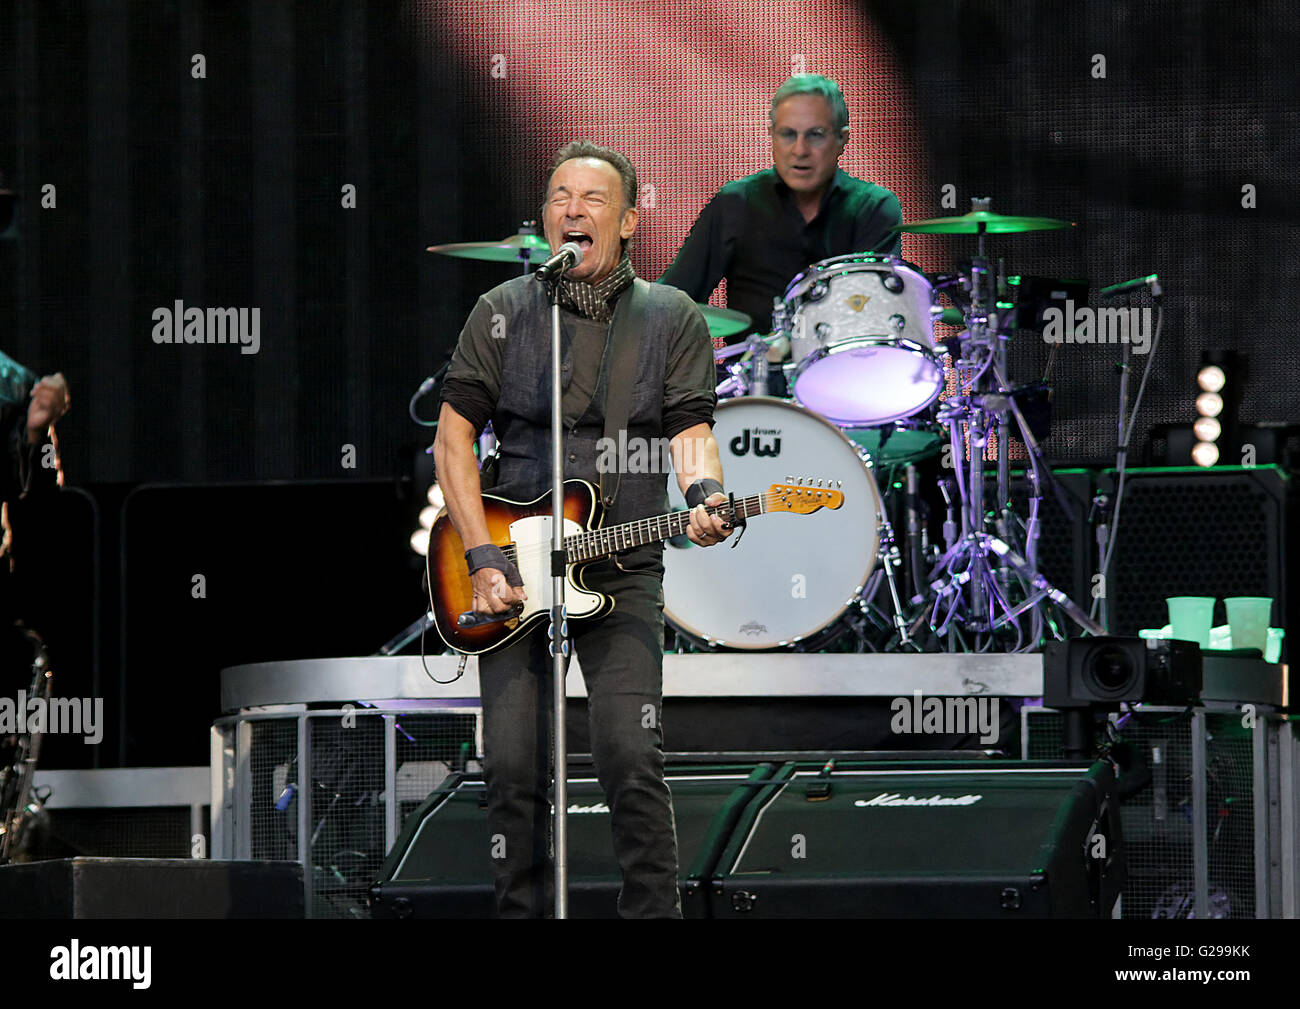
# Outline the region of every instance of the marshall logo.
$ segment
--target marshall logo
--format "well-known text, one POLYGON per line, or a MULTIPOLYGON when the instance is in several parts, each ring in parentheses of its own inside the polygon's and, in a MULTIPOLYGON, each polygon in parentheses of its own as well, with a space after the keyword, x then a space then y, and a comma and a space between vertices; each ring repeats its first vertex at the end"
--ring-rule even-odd
POLYGON ((606 814, 610 812, 608 805, 603 802, 599 802, 591 805, 570 804, 567 808, 568 814, 606 814))
POLYGON ((854 804, 857 807, 885 806, 889 807, 904 806, 967 806, 975 804, 982 799, 982 795, 966 795, 951 797, 935 795, 927 797, 919 797, 912 795, 904 797, 897 793, 882 793, 870 800, 856 800, 854 804))
POLYGON ((853 312, 861 312, 869 301, 871 297, 858 294, 850 295, 846 300, 847 305, 853 312))
POLYGON ((744 430, 740 435, 731 439, 729 443, 729 448, 734 456, 743 456, 749 453, 752 445, 753 455, 761 457, 774 457, 780 454, 781 444, 780 429, 773 429, 754 428, 744 430), (766 444, 763 436, 771 436, 766 444))

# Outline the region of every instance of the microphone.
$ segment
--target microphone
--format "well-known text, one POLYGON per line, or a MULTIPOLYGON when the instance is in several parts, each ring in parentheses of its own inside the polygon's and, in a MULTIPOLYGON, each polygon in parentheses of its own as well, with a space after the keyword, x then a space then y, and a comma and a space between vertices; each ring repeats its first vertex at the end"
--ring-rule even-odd
POLYGON ((1102 288, 1099 295, 1103 298, 1109 298, 1145 286, 1151 286, 1154 293, 1158 293, 1158 274, 1153 274, 1129 280, 1102 288))
POLYGON ((563 244, 557 252, 538 267, 534 274, 539 281, 550 281, 556 279, 566 271, 581 264, 583 257, 583 251, 577 243, 569 242, 563 244))

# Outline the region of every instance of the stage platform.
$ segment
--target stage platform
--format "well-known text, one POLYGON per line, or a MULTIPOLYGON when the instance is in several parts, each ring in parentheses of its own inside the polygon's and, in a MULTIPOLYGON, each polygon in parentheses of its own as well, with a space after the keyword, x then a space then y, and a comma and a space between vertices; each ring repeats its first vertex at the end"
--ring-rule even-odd
MULTIPOLYGON (((981 696, 1028 698, 1042 696, 1042 654, 846 654, 721 652, 665 655, 663 669, 665 698, 893 698, 920 690, 927 696, 981 696)), ((435 700, 442 706, 452 701, 477 702, 479 695, 477 658, 469 657, 462 677, 456 679, 459 658, 439 655, 422 659, 418 656, 321 658, 240 665, 222 670, 221 709, 228 713, 271 706, 354 701, 374 702, 435 700)), ((1202 699, 1289 707, 1296 694, 1295 675, 1287 665, 1226 656, 1205 656, 1202 699)), ((569 698, 587 696, 579 657, 572 658, 567 683, 569 698)))

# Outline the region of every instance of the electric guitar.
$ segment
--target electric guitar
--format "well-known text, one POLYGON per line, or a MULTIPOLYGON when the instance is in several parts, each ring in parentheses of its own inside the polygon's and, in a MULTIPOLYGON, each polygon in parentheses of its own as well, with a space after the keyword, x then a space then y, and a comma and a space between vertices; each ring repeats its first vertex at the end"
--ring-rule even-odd
MULTIPOLYGON (((527 503, 484 494, 483 502, 490 538, 519 569, 527 599, 510 618, 462 628, 457 619, 472 608, 473 590, 464 555, 465 548, 444 507, 432 525, 426 559, 431 611, 438 634, 451 649, 468 654, 482 654, 496 649, 525 634, 550 615, 552 604, 551 552, 553 511, 549 492, 527 503)), ((691 512, 683 510, 602 528, 604 510, 595 487, 585 480, 570 479, 564 484, 564 543, 567 562, 565 603, 568 619, 595 619, 611 611, 615 602, 608 595, 586 588, 582 570, 588 565, 617 552, 684 534, 689 526, 691 512)), ((767 492, 735 500, 735 522, 771 512, 810 514, 823 508, 838 509, 844 504, 844 492, 808 482, 770 485, 767 492)), ((732 517, 731 501, 705 509, 710 513, 732 517)))

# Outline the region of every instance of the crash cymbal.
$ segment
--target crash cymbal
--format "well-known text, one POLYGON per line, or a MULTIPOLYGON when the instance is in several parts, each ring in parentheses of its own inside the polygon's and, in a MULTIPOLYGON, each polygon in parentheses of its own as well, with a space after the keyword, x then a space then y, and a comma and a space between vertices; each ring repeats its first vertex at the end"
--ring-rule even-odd
POLYGON ((930 219, 903 223, 894 227, 892 231, 921 234, 1006 234, 1070 228, 1074 226, 1073 222, 1051 218, 1003 215, 989 211, 975 211, 962 216, 930 219))
POLYGON ((534 234, 518 233, 498 242, 470 242, 445 244, 428 247, 427 251, 449 256, 486 261, 516 263, 522 261, 542 262, 549 254, 549 243, 542 237, 534 234))
POLYGON ((705 318, 711 337, 725 337, 744 332, 751 327, 752 319, 744 313, 738 311, 720 308, 707 304, 697 304, 705 318))

